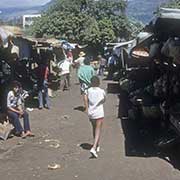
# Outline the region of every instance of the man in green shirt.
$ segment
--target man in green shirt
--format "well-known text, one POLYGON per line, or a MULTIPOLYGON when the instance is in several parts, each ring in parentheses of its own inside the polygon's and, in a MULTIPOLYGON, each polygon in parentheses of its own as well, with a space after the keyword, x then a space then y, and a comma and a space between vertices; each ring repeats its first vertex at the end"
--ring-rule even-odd
POLYGON ((90 87, 91 79, 95 74, 95 72, 93 68, 90 64, 90 59, 86 57, 84 61, 84 65, 81 65, 78 70, 78 77, 80 82, 80 86, 81 94, 83 98, 84 106, 84 110, 87 111, 88 107, 87 92, 88 88, 90 87))

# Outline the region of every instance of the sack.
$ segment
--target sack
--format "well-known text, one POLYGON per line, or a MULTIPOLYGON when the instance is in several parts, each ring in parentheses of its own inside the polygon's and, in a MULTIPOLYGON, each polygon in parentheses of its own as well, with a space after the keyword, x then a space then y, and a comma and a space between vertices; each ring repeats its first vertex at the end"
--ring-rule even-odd
POLYGON ((13 45, 11 49, 11 54, 16 54, 19 58, 19 48, 20 47, 13 45))
POLYGON ((5 121, 2 125, 0 122, 0 137, 1 139, 6 140, 8 137, 10 133, 13 128, 13 127, 9 122, 8 120, 7 122, 5 121))

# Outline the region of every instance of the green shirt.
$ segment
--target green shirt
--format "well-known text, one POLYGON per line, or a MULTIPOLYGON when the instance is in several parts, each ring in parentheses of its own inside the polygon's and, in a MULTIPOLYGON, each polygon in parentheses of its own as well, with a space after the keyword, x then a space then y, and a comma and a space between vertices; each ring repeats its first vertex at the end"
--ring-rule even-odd
POLYGON ((78 73, 78 77, 80 81, 81 82, 86 83, 84 84, 90 85, 91 81, 91 79, 95 74, 95 72, 92 66, 88 65, 81 65, 79 68, 78 73))

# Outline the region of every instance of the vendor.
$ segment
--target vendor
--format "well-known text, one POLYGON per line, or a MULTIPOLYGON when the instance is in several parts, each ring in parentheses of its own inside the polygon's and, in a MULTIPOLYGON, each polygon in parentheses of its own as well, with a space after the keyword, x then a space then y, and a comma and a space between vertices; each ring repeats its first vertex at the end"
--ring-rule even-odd
POLYGON ((15 129, 15 135, 19 136, 23 138, 25 138, 28 136, 33 136, 35 135, 31 132, 29 120, 29 116, 27 112, 18 106, 21 104, 21 99, 20 88, 21 86, 19 82, 15 81, 13 81, 12 85, 12 89, 8 92, 7 99, 7 110, 8 116, 15 129), (22 118, 23 118, 24 125, 24 129, 22 126, 19 119, 22 118))

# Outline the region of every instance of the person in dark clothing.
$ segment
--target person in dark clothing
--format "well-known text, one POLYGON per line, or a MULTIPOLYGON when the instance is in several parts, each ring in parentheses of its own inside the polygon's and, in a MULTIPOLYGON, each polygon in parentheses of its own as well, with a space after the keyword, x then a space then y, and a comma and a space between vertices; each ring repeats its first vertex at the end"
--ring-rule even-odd
POLYGON ((113 53, 112 56, 109 57, 108 62, 108 77, 106 77, 110 80, 113 78, 114 68, 115 63, 116 65, 116 57, 113 53))
POLYGON ((39 109, 42 109, 45 105, 45 108, 50 109, 50 105, 48 91, 48 82, 49 72, 48 63, 43 63, 41 62, 38 67, 37 75, 38 79, 38 97, 39 105, 39 109))
POLYGON ((101 55, 98 55, 99 67, 98 75, 102 76, 103 74, 104 76, 104 70, 106 66, 107 61, 106 61, 105 57, 104 59, 101 55))

